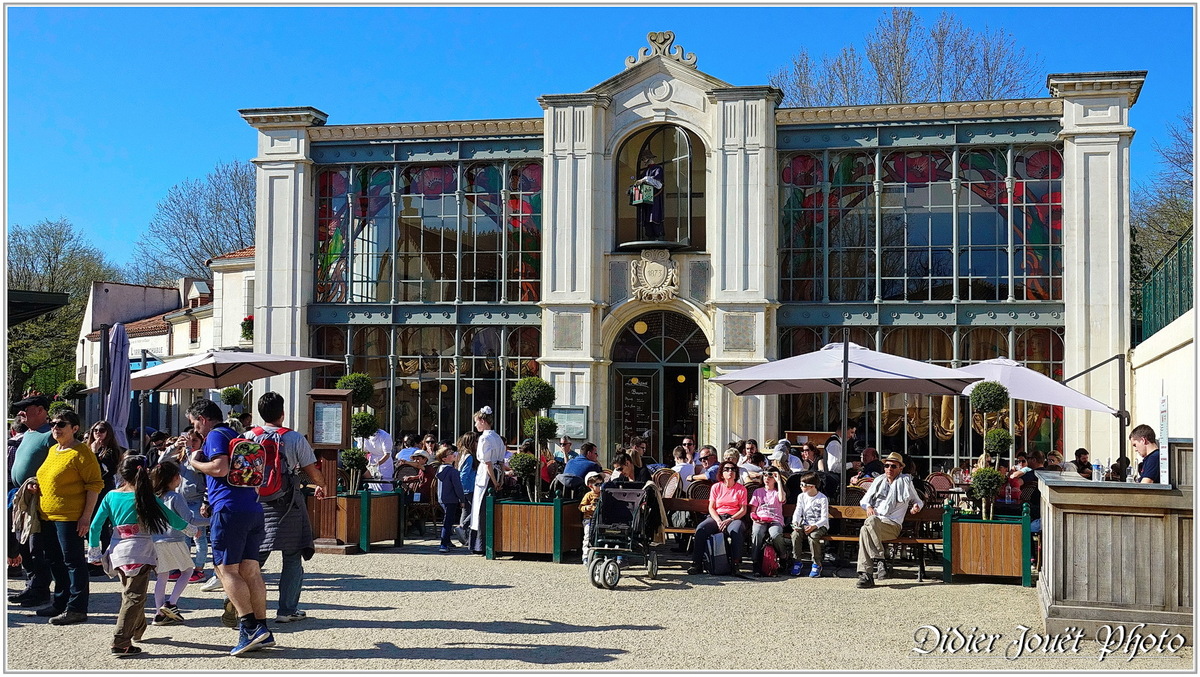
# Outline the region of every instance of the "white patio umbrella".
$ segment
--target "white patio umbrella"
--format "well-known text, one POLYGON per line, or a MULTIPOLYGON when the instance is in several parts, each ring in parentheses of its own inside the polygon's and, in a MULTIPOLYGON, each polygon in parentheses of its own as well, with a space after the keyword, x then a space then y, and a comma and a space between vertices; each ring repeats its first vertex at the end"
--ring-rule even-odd
POLYGON ((340 361, 294 356, 233 351, 211 350, 204 353, 167 362, 140 372, 129 380, 132 390, 199 389, 211 389, 240 384, 259 379, 326 365, 344 365, 340 361))
MULTIPOLYGON (((710 380, 725 386, 738 395, 760 395, 840 392, 843 424, 847 416, 847 405, 850 391, 924 394, 929 395, 959 395, 966 386, 981 378, 962 371, 867 349, 853 343, 830 343, 817 351, 758 365, 718 376, 710 380)), ((844 490, 846 483, 844 463, 839 463, 841 494, 839 500, 844 501, 844 490)))
MULTIPOLYGON (((1010 398, 1073 408, 1104 412, 1117 416, 1117 410, 1075 390, 1037 371, 1005 358, 998 358, 962 367, 960 371, 966 372, 985 380, 998 382, 1008 388, 1010 398)), ((976 385, 972 382, 963 389, 962 394, 969 396, 976 385)))

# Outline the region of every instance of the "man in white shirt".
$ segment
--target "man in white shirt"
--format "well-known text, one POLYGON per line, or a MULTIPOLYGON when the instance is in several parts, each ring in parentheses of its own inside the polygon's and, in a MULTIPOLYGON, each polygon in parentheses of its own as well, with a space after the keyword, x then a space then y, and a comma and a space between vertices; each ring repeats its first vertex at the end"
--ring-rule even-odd
POLYGON ((899 536, 906 510, 916 515, 923 507, 923 502, 917 492, 909 475, 903 475, 904 459, 899 453, 894 452, 883 458, 884 474, 874 480, 860 503, 868 515, 859 533, 859 554, 857 566, 858 577, 857 588, 874 588, 876 578, 881 579, 886 578, 887 574, 884 562, 884 543, 899 536))
POLYGON ((687 452, 681 445, 674 450, 673 455, 675 464, 673 469, 680 478, 680 486, 679 491, 681 495, 691 483, 691 478, 696 472, 694 464, 687 461, 687 452))
POLYGON ((846 461, 847 454, 843 454, 843 448, 853 450, 855 443, 857 425, 853 422, 849 422, 840 433, 836 433, 827 440, 825 444, 826 467, 828 471, 836 475, 840 473, 839 463, 843 463, 847 470, 853 467, 853 463, 846 461))

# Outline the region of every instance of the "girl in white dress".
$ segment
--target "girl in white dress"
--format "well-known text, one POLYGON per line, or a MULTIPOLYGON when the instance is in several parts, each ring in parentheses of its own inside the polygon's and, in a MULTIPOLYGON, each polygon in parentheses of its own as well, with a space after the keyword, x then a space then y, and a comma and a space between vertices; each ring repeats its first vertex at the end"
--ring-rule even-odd
POLYGON ((485 406, 474 415, 475 428, 479 433, 476 453, 479 463, 475 478, 472 502, 471 537, 471 551, 476 554, 484 554, 483 525, 484 503, 488 485, 499 486, 502 479, 503 470, 502 465, 506 449, 502 439, 492 428, 492 417, 493 411, 490 406, 485 406))

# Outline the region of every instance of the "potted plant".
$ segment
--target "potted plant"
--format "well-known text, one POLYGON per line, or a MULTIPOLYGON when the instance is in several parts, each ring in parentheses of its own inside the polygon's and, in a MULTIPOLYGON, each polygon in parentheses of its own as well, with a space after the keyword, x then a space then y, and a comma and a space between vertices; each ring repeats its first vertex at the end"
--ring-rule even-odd
POLYGON ((348 374, 339 378, 335 385, 336 389, 352 390, 351 399, 354 406, 361 408, 368 404, 374 395, 374 380, 365 373, 356 372, 348 374))
POLYGON ((368 464, 365 450, 352 448, 341 451, 341 460, 344 468, 349 476, 349 485, 346 489, 347 493, 356 493, 360 487, 362 479, 368 464))
POLYGON ((528 499, 532 502, 536 502, 537 495, 536 486, 538 479, 539 462, 535 454, 521 453, 516 453, 509 459, 508 464, 520 481, 526 492, 528 499))
POLYGON ((241 339, 245 341, 252 341, 254 332, 254 316, 252 314, 247 316, 241 321, 240 326, 241 339))
POLYGON ((971 475, 970 497, 980 506, 980 514, 983 519, 988 520, 994 518, 994 500, 1005 480, 1004 475, 994 468, 977 468, 971 475))
MULTIPOLYGON (((522 429, 525 434, 533 439, 535 448, 541 450, 541 441, 552 438, 557 433, 557 423, 543 416, 539 416, 537 412, 543 412, 554 404, 556 396, 554 387, 539 377, 524 377, 513 386, 512 399, 519 408, 533 412, 533 415, 524 421, 522 429)), ((534 500, 540 499, 540 483, 534 482, 534 500)))

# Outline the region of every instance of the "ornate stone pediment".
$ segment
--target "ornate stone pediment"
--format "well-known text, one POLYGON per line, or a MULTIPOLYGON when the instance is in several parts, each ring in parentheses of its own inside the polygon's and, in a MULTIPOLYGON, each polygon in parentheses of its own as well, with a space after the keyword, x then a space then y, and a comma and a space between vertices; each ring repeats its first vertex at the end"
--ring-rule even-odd
POLYGON ((664 249, 642 250, 641 258, 631 263, 630 274, 632 293, 635 299, 650 302, 660 302, 675 299, 679 292, 679 282, 675 262, 671 260, 669 251, 664 249))
POLYGON ((656 56, 668 58, 690 67, 696 68, 697 59, 694 53, 686 53, 681 46, 673 45, 675 35, 673 31, 663 31, 647 33, 647 39, 650 45, 649 49, 645 47, 640 48, 636 56, 627 57, 625 68, 629 69, 656 56))

